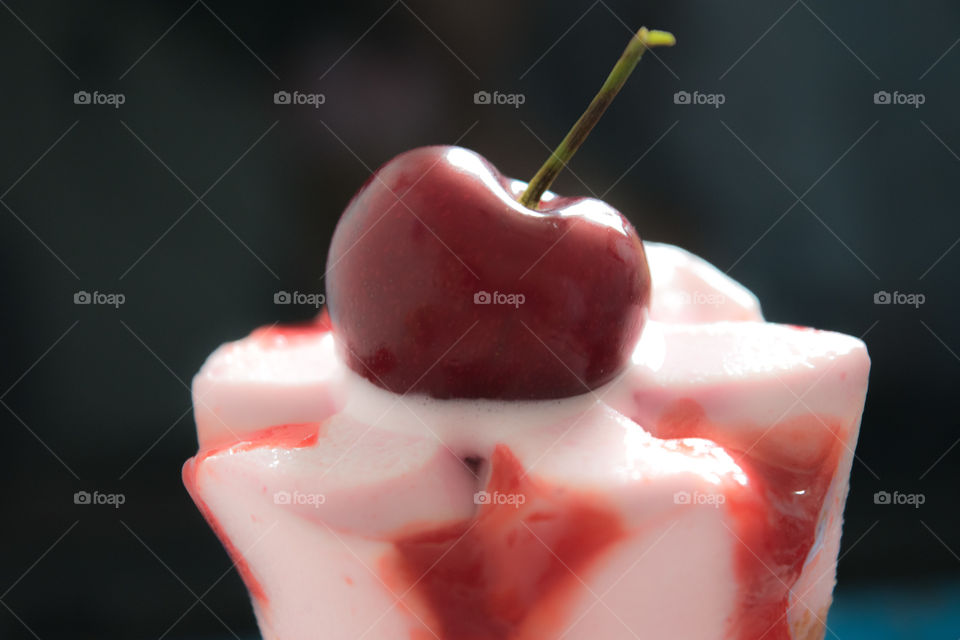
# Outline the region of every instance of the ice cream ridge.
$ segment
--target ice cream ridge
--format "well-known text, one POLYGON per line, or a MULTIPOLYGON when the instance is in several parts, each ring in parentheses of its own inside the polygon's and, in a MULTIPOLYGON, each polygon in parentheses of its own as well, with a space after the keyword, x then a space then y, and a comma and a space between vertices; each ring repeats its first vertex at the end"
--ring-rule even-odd
POLYGON ((529 184, 506 178, 478 154, 460 147, 424 147, 401 154, 380 168, 350 202, 336 227, 327 260, 327 309, 313 321, 295 326, 270 325, 215 350, 193 380, 199 452, 183 466, 183 482, 245 581, 264 640, 611 640, 624 638, 706 640, 822 640, 833 590, 845 499, 867 386, 869 359, 863 342, 844 334, 765 322, 755 295, 709 263, 676 246, 642 241, 624 215, 598 199, 558 196, 546 189, 582 140, 581 120, 591 126, 645 49, 674 43, 670 34, 640 29, 579 123, 529 184))

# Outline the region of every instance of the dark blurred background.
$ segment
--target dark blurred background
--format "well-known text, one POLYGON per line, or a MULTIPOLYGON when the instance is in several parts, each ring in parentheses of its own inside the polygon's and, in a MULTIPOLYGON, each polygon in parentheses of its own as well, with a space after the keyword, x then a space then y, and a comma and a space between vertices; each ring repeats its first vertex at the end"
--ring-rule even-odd
POLYGON ((180 466, 196 449, 188 385, 209 351, 259 325, 307 318, 313 308, 273 305, 276 290, 322 291, 326 248, 342 207, 375 167, 408 147, 455 142, 479 151, 508 175, 529 178, 587 104, 636 26, 672 29, 680 44, 648 55, 554 189, 564 194, 600 195, 627 215, 645 238, 678 244, 706 258, 758 293, 768 319, 841 331, 865 338, 873 360, 870 390, 852 480, 830 637, 956 638, 960 633, 957 380, 960 373, 957 278, 960 261, 960 122, 957 118, 960 10, 956 2, 639 2, 635 0, 488 2, 236 3, 212 0, 140 3, 1 0, 0 280, 3 285, 0 392, 4 450, 0 571, 0 638, 247 638, 256 630, 242 583, 180 484, 180 466), (123 494, 122 506, 74 505, 75 491, 123 494), (525 96, 522 106, 474 104, 477 90, 525 96), (124 295, 122 306, 73 304, 78 291, 124 295), (875 504, 877 491, 923 495, 922 506, 875 504), (324 95, 322 105, 274 104, 277 91, 324 95), (924 295, 922 304, 874 304, 879 291, 924 295), (698 100, 723 104, 676 104, 679 90, 698 100))

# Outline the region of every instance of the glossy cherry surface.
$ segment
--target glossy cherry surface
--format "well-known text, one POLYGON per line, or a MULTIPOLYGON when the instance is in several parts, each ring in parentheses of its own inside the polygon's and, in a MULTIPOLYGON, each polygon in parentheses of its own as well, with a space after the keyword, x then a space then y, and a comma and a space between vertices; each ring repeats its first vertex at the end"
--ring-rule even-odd
POLYGON ((327 264, 327 303, 341 352, 351 368, 376 384, 398 393, 414 392, 439 397, 522 399, 564 397, 582 394, 613 379, 624 367, 645 322, 650 293, 650 277, 642 243, 627 219, 609 205, 593 198, 565 198, 546 193, 535 211, 516 202, 525 184, 504 177, 477 153, 460 147, 435 146, 415 149, 398 156, 379 169, 350 201, 334 233, 327 264))

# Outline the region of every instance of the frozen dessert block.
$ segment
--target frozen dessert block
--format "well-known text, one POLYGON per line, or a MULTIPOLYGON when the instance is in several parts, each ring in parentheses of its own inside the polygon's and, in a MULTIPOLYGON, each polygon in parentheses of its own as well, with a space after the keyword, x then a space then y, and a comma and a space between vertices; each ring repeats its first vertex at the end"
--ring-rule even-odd
POLYGON ((228 551, 247 585, 265 640, 362 639, 516 640, 654 638, 696 640, 822 639, 833 586, 848 479, 867 385, 869 362, 863 342, 845 335, 764 322, 755 296, 706 262, 676 247, 646 243, 653 287, 649 320, 627 369, 610 383, 580 396, 538 401, 445 399, 395 394, 369 382, 344 365, 336 336, 324 319, 302 327, 261 329, 214 352, 193 381, 200 452, 185 465, 183 481, 228 551))

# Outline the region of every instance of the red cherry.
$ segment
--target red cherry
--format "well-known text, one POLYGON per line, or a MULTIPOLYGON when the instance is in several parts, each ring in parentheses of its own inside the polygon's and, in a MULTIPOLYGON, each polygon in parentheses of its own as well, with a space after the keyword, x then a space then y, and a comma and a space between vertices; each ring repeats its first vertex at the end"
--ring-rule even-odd
POLYGON ((437 397, 528 399, 567 397, 587 392, 613 379, 625 367, 645 321, 650 295, 650 275, 642 244, 631 224, 611 206, 593 198, 561 198, 545 191, 574 154, 648 48, 675 44, 672 34, 641 28, 629 43, 592 103, 528 185, 504 178, 489 162, 468 149, 444 146, 426 147, 403 153, 379 169, 351 200, 335 231, 328 257, 327 301, 335 333, 348 366, 375 383, 396 393, 418 392, 437 397))
POLYGON ((328 259, 328 303, 333 325, 350 368, 377 384, 397 393, 420 392, 436 397, 497 398, 551 398, 578 395, 608 382, 624 368, 645 320, 650 294, 650 275, 641 241, 630 223, 612 207, 593 198, 561 198, 548 194, 536 212, 516 202, 524 184, 507 179, 477 153, 458 147, 436 146, 407 151, 384 165, 350 202, 336 229, 328 259))

